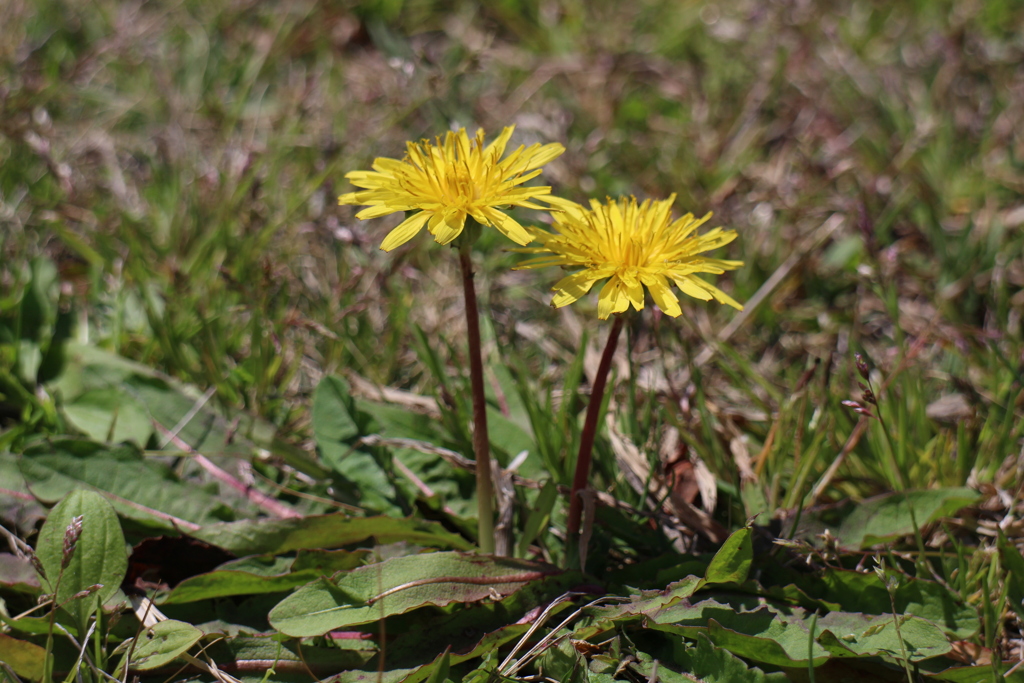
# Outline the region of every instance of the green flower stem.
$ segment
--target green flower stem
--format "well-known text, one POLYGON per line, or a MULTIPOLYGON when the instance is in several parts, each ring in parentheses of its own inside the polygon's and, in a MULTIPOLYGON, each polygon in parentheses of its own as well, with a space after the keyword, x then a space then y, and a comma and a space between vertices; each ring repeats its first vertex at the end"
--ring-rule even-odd
POLYGON ((491 555, 495 550, 493 514, 493 490, 486 410, 478 310, 471 256, 471 244, 463 242, 459 249, 463 283, 467 324, 473 411, 473 441, 476 464, 476 472, 478 507, 478 531, 480 551, 491 555))
POLYGON ((592 458, 592 451, 598 425, 598 420, 611 363, 625 318, 620 315, 615 315, 592 387, 591 394, 581 438, 572 487, 570 493, 570 504, 567 525, 567 537, 570 544, 575 543, 580 531, 583 502, 579 492, 587 487, 592 458))

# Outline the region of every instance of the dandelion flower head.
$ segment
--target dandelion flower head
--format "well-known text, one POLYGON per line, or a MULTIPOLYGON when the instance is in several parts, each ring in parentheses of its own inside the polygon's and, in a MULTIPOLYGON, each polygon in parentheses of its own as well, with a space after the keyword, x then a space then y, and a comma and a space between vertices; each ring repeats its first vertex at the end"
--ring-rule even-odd
POLYGON ((597 282, 607 279, 599 294, 598 313, 601 320, 626 310, 631 305, 637 310, 643 309, 645 286, 657 305, 668 315, 676 317, 682 313, 678 298, 670 286, 673 282, 684 294, 705 301, 713 299, 742 311, 742 306, 727 294, 697 275, 701 273, 718 274, 741 267, 742 262, 709 258, 701 254, 732 242, 737 236, 735 231, 715 228, 702 235, 697 234, 698 228, 711 218, 711 212, 697 220, 691 213, 672 221, 671 208, 675 199, 673 195, 665 200, 639 202, 633 197, 603 202, 591 200, 589 209, 578 205, 553 214, 555 233, 532 227, 533 237, 542 245, 515 250, 538 255, 520 265, 519 269, 559 266, 575 270, 555 284, 552 305, 557 308, 568 305, 588 293, 597 282))
POLYGON ((482 225, 492 226, 520 245, 529 244, 532 234, 502 210, 515 206, 541 210, 559 207, 570 203, 550 195, 551 187, 523 186, 525 182, 540 174, 540 168, 563 153, 565 148, 559 143, 523 145, 501 159, 515 126, 509 126, 487 146, 482 128, 470 139, 464 128, 435 139, 408 143, 404 159, 376 158, 373 164, 373 171, 353 171, 346 175, 353 185, 364 189, 339 196, 339 205, 369 205, 356 216, 367 219, 404 211, 416 211, 388 234, 379 248, 389 252, 412 238, 425 226, 439 244, 449 244, 463 232, 468 216, 482 225), (534 199, 546 202, 547 206, 533 204, 534 199))

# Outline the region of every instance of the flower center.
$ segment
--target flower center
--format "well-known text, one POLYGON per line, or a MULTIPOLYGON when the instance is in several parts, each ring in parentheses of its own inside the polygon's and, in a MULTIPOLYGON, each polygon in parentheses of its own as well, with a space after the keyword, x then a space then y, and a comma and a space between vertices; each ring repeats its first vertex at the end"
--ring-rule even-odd
POLYGON ((454 180, 454 184, 458 197, 463 200, 471 200, 477 197, 478 193, 478 189, 471 176, 466 169, 456 167, 456 171, 454 180))

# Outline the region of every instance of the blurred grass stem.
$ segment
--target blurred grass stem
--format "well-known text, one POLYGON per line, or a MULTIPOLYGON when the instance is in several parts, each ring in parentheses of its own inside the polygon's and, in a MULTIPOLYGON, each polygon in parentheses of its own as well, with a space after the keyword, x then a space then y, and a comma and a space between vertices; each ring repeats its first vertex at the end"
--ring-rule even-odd
POLYGON ((588 484, 593 449, 603 397, 612 360, 623 325, 624 319, 622 315, 616 315, 613 322, 592 386, 591 394, 581 438, 570 496, 570 504, 567 525, 567 535, 570 540, 568 545, 572 548, 572 542, 579 537, 583 500, 579 494, 588 484))
POLYGON ((478 504, 478 530, 480 551, 489 555, 495 551, 493 515, 493 489, 486 410, 478 310, 471 256, 471 245, 464 241, 459 247, 467 325, 473 412, 473 442, 476 465, 476 481, 478 504))

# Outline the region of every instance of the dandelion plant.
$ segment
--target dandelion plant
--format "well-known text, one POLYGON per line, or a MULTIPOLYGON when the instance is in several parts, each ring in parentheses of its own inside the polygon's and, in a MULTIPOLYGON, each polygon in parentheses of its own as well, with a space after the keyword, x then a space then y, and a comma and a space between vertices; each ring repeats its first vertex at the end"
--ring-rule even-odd
POLYGON ((470 371, 473 400, 473 438, 476 463, 480 549, 485 552, 494 552, 493 495, 478 315, 470 249, 477 235, 476 226, 492 226, 519 245, 529 244, 533 234, 504 211, 515 206, 541 210, 570 206, 568 202, 552 195, 549 186, 525 186, 524 183, 540 174, 540 168, 563 153, 564 147, 557 143, 520 146, 502 159, 514 129, 511 125, 487 146, 482 128, 471 139, 463 128, 433 141, 409 142, 404 159, 376 158, 371 171, 352 171, 345 176, 361 190, 341 195, 338 204, 369 205, 356 215, 362 220, 402 211, 413 212, 386 236, 380 248, 387 252, 409 241, 425 226, 438 244, 458 246, 466 310, 470 371), (535 204, 533 200, 543 201, 546 205, 535 204))
POLYGON ((554 215, 553 233, 533 227, 532 235, 540 245, 516 250, 536 256, 519 265, 520 269, 559 266, 573 271, 554 284, 552 306, 561 307, 573 303, 589 292, 597 282, 607 280, 600 290, 597 315, 603 320, 615 315, 598 370, 594 378, 571 489, 567 531, 571 543, 579 536, 582 508, 580 493, 587 485, 600 408, 611 362, 623 323, 622 314, 631 306, 638 311, 644 308, 645 287, 661 310, 672 318, 681 315, 682 309, 670 284, 674 284, 686 295, 703 300, 715 300, 741 310, 742 306, 726 293, 697 275, 701 273, 718 274, 741 266, 742 262, 709 258, 701 254, 731 243, 737 236, 735 231, 715 228, 702 235, 697 234, 697 229, 711 218, 710 212, 698 220, 691 214, 671 220, 672 195, 667 200, 638 202, 634 197, 591 201, 589 209, 579 206, 566 208, 554 215))

